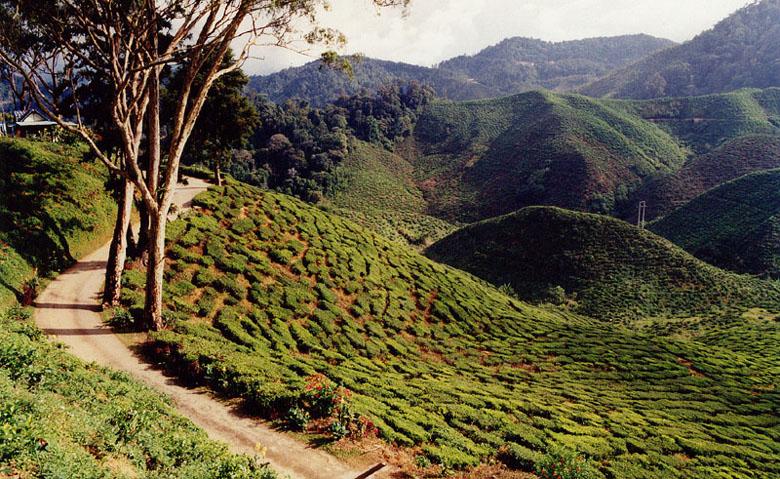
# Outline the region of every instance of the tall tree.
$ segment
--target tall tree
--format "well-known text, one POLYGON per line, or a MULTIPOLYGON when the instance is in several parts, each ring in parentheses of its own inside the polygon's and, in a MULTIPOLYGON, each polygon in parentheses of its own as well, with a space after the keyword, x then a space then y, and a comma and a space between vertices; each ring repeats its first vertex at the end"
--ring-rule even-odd
MULTIPOLYGON (((241 68, 252 47, 260 44, 284 46, 299 36, 295 26, 302 21, 308 21, 313 27, 305 36, 307 42, 343 42, 343 36, 332 30, 316 25, 317 13, 328 4, 323 0, 0 0, 0 59, 22 75, 38 106, 64 128, 80 136, 111 171, 129 180, 138 191, 149 214, 148 267, 145 306, 145 325, 156 330, 163 327, 162 302, 165 234, 168 214, 172 203, 181 158, 212 86, 222 77, 241 68), (77 86, 86 73, 97 72, 106 76, 114 87, 111 104, 111 118, 121 138, 122 164, 106 154, 80 116, 79 99, 75 97, 75 125, 69 122, 69 115, 51 100, 56 86, 46 74, 51 70, 61 72, 71 86, 77 86), (148 148, 161 145, 159 132, 147 131, 147 113, 151 112, 152 121, 159 118, 155 93, 160 87, 160 67, 173 64, 183 64, 182 81, 168 135, 166 151, 156 158, 150 156, 148 170, 160 170, 160 181, 155 191, 148 183, 139 160, 145 134, 148 148), (242 44, 234 63, 226 65, 223 61, 231 45, 242 44), (162 47, 160 39, 164 34, 169 41, 162 47)), ((409 0, 372 0, 381 6, 406 4, 409 0)))
MULTIPOLYGON (((242 92, 250 79, 240 69, 223 76, 214 83, 193 130, 184 155, 184 162, 208 164, 213 167, 216 185, 221 185, 223 168, 229 166, 234 150, 245 146, 249 138, 259 123, 259 116, 253 104, 242 92)), ((179 68, 175 72, 166 90, 166 110, 171 113, 174 109, 173 102, 182 83, 184 68, 179 68)), ((230 50, 223 60, 223 66, 227 66, 235 62, 233 54, 230 50)))

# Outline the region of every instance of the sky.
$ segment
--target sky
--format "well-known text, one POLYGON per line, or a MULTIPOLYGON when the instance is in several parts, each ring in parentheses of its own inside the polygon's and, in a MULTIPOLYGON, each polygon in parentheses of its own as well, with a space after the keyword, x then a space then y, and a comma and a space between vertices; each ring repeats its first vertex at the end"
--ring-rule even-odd
MULTIPOLYGON (((573 40, 592 37, 644 33, 681 42, 688 40, 747 4, 751 0, 413 0, 406 13, 401 8, 379 10, 368 0, 330 0, 331 10, 320 15, 322 25, 334 28, 346 34, 349 44, 339 52, 344 54, 359 53, 374 58, 431 66, 449 58, 463 54, 473 54, 508 37, 521 36, 553 41, 573 40)), ((244 66, 249 74, 268 74, 287 67, 302 65, 316 58, 320 52, 310 49, 306 55, 285 49, 258 47, 253 53, 254 58, 244 66)))

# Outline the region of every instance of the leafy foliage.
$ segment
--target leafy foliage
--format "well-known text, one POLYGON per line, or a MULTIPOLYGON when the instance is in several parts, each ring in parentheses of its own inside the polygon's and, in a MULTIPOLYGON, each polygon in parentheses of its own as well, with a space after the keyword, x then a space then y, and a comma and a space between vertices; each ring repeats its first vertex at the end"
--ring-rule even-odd
POLYGON ((582 88, 582 92, 595 96, 612 96, 620 98, 649 98, 690 96, 730 91, 745 87, 764 88, 778 85, 780 78, 780 55, 776 49, 767 46, 780 44, 780 2, 776 0, 764 0, 753 2, 687 43, 656 53, 641 61, 582 88))
POLYGON ((260 175, 270 187, 315 202, 321 200, 325 194, 333 191, 336 187, 335 168, 347 157, 350 139, 356 138, 392 149, 395 140, 410 135, 418 113, 430 100, 430 91, 414 83, 406 85, 390 85, 371 96, 364 92, 349 98, 343 98, 324 109, 313 108, 305 101, 289 101, 279 107, 262 96, 256 98, 256 105, 262 119, 262 126, 253 134, 252 143, 257 149, 254 167, 265 173, 260 175))
POLYGON ((780 277, 780 207, 780 170, 776 169, 747 175, 719 186, 697 197, 687 204, 651 224, 650 228, 696 256, 715 265, 731 270, 776 278, 780 277))
POLYGON ((474 224, 458 231, 430 247, 426 253, 434 259, 475 274, 497 285, 509 284, 520 298, 537 302, 565 302, 556 290, 562 288, 566 299, 572 299, 574 310, 599 318, 630 319, 659 315, 682 316, 704 313, 716 308, 751 306, 780 307, 780 286, 724 272, 705 264, 653 234, 612 218, 548 207, 531 207, 508 215, 474 224))
MULTIPOLYGON (((724 315, 704 325, 694 339, 664 339, 655 328, 650 335, 556 310, 529 307, 465 273, 435 263, 406 248, 292 198, 233 183, 200 196, 195 201, 200 213, 181 219, 172 226, 168 245, 166 307, 171 329, 154 334, 150 351, 186 380, 246 399, 259 413, 285 413, 305 395, 306 378, 318 373, 352 391, 353 412, 368 417, 386 440, 405 446, 419 445, 427 459, 455 470, 498 458, 530 472, 548 448, 560 445, 591 457, 601 474, 617 477, 711 478, 714 471, 735 476, 777 475, 777 429, 775 380, 777 361, 777 321, 744 322, 743 318, 724 315), (179 287, 204 270, 242 286, 243 290, 179 287), (210 308, 196 307, 208 297, 210 308), (254 226, 246 230, 243 220, 251 219, 254 226), (753 340, 770 349, 754 349, 753 340)), ((126 300, 132 302, 143 286, 142 281, 126 289, 126 300)))

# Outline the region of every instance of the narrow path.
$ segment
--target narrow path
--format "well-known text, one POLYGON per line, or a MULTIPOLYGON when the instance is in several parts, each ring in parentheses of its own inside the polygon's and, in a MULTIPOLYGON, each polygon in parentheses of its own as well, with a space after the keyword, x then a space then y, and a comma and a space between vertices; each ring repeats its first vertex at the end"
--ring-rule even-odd
MULTIPOLYGON (((361 472, 351 470, 331 455, 303 444, 255 419, 246 417, 230 405, 217 399, 206 390, 185 388, 133 354, 110 329, 104 326, 100 312, 100 295, 104 282, 104 275, 109 246, 105 246, 85 257, 55 279, 38 297, 35 306, 34 318, 40 328, 69 347, 71 352, 82 359, 127 372, 150 387, 169 396, 180 413, 205 430, 212 439, 223 441, 236 453, 256 455, 256 444, 267 448, 266 458, 275 470, 296 479, 355 479, 361 472)), ((189 179, 189 185, 179 185, 174 202, 184 208, 188 207, 194 197, 209 186, 203 180, 189 179)))

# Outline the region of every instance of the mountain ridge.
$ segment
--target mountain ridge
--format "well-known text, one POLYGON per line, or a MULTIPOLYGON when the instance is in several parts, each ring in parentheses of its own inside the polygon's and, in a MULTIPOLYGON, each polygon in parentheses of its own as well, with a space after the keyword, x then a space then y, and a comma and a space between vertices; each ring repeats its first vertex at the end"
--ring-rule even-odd
POLYGON ((249 92, 267 94, 275 103, 296 97, 305 99, 318 106, 335 100, 340 96, 358 93, 361 89, 376 90, 385 83, 415 81, 431 85, 440 97, 455 100, 490 98, 518 93, 538 88, 559 89, 572 89, 597 78, 612 69, 629 64, 653 52, 674 45, 671 41, 642 34, 611 37, 602 37, 560 42, 553 42, 521 37, 512 37, 472 55, 462 55, 444 61, 433 67, 428 67, 399 62, 352 56, 354 77, 350 79, 346 74, 324 66, 318 60, 299 67, 292 67, 272 74, 253 76, 247 88, 249 92))
POLYGON ((780 0, 763 0, 751 3, 686 43, 651 55, 645 59, 582 87, 577 91, 591 96, 641 99, 688 96, 725 92, 747 87, 762 88, 780 85, 780 55, 775 47, 780 41, 780 0))

